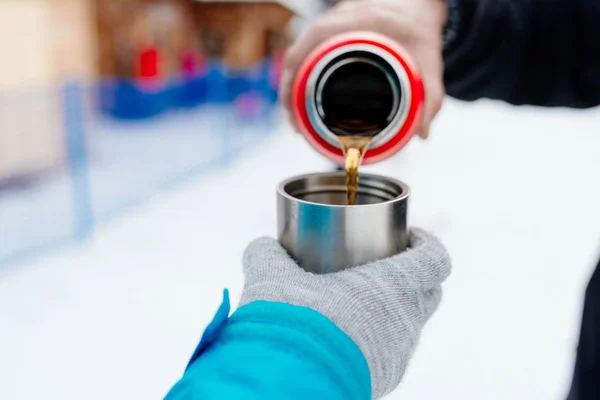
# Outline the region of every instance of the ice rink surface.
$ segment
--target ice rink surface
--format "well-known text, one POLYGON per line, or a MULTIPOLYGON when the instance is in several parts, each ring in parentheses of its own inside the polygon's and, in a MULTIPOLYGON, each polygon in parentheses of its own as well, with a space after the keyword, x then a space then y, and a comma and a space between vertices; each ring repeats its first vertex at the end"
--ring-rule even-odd
MULTIPOLYGON (((388 399, 472 399, 501 400, 564 399, 570 382, 585 286, 600 252, 600 111, 594 110, 580 112, 511 107, 487 102, 468 104, 448 101, 429 141, 414 140, 393 159, 363 170, 400 178, 411 186, 410 223, 438 234, 453 258, 454 272, 446 284, 443 303, 423 333, 420 346, 400 387, 388 399)), ((282 122, 279 131, 260 148, 245 152, 242 159, 208 175, 204 175, 157 197, 102 228, 92 240, 25 264, 3 270, 0 274, 0 400, 51 399, 61 400, 160 399, 179 378, 205 327, 220 303, 222 288, 230 288, 233 304, 239 298, 243 282, 240 259, 246 243, 260 235, 275 235, 275 187, 280 180, 296 174, 328 170, 332 167, 282 122)))

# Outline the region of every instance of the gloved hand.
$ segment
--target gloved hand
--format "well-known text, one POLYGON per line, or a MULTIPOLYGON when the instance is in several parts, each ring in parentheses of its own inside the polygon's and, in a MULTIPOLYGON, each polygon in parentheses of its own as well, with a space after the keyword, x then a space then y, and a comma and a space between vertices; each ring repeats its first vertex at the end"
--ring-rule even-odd
POLYGON ((396 256, 332 274, 318 275, 307 273, 298 266, 276 240, 268 238, 258 239, 249 246, 244 255, 245 285, 240 305, 262 300, 308 307, 321 313, 343 330, 357 344, 367 361, 370 370, 373 398, 379 398, 395 389, 399 383, 415 348, 423 326, 437 308, 441 298, 441 283, 450 275, 451 265, 447 252, 438 240, 424 231, 415 229, 410 232, 410 249, 396 256))

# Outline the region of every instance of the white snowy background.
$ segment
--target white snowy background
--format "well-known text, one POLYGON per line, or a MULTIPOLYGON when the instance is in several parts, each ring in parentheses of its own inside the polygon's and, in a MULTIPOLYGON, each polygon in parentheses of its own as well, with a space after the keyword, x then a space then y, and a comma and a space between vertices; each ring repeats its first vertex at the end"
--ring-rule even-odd
MULTIPOLYGON (((467 104, 448 100, 428 142, 416 139, 392 159, 364 170, 400 178, 411 186, 410 223, 436 233, 449 249, 455 270, 445 286, 443 303, 423 333, 419 348, 400 387, 388 399, 500 399, 505 400, 564 399, 571 380, 584 290, 600 252, 600 112, 517 108, 490 102, 467 104)), ((165 190, 99 228, 89 241, 0 269, 0 400, 63 399, 160 399, 179 378, 205 327, 220 303, 223 288, 229 287, 234 305, 240 296, 243 280, 240 258, 247 243, 258 236, 275 234, 275 188, 280 180, 301 173, 323 171, 333 168, 294 133, 281 116, 274 133, 260 146, 240 153, 240 159, 165 190)), ((188 126, 201 129, 192 112, 188 126)), ((159 159, 159 167, 178 160, 159 159)), ((224 132, 234 138, 249 132, 224 132)), ((147 122, 148 129, 161 122, 147 122)))

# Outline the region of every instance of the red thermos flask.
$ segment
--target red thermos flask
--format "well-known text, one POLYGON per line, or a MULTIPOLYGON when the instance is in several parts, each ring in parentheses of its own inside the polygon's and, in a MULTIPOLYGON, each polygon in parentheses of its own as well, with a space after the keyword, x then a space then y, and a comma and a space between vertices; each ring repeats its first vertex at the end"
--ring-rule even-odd
POLYGON ((342 151, 331 124, 337 118, 345 118, 362 115, 379 116, 383 122, 380 132, 376 135, 364 157, 363 164, 373 164, 394 155, 408 142, 420 124, 425 94, 421 76, 415 62, 401 45, 380 34, 359 31, 335 36, 318 47, 304 60, 293 83, 291 103, 296 125, 307 140, 319 153, 341 165, 345 164, 342 151))

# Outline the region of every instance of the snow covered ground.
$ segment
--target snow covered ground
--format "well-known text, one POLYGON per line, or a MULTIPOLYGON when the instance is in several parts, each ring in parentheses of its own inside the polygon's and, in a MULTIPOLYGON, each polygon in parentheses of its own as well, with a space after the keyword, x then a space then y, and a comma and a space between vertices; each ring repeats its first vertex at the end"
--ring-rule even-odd
MULTIPOLYGON (((415 140, 393 159, 364 170, 401 178, 412 187, 410 222, 438 234, 453 256, 454 273, 445 286, 444 302, 425 330, 419 347, 402 384, 389 399, 564 399, 573 365, 584 287, 600 252, 600 131, 600 113, 596 110, 581 112, 519 108, 483 102, 472 105, 448 101, 429 141, 415 140)), ((229 287, 234 304, 239 297, 243 281, 240 260, 246 243, 259 235, 275 235, 275 187, 280 180, 296 174, 328 170, 332 167, 283 123, 262 148, 250 149, 238 160, 163 193, 101 228, 91 240, 29 263, 6 268, 0 274, 0 399, 160 399, 180 376, 204 329, 220 302, 222 288, 229 287)))

